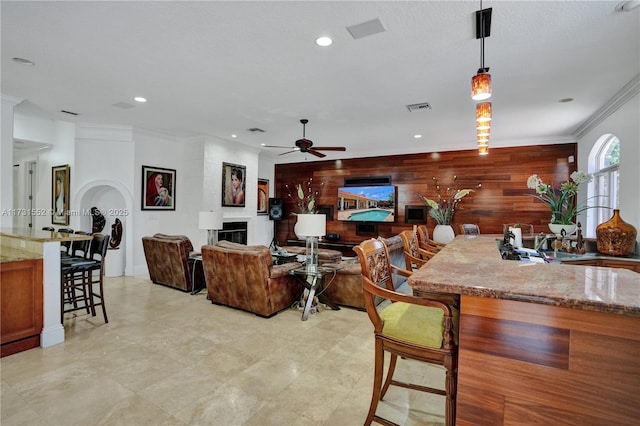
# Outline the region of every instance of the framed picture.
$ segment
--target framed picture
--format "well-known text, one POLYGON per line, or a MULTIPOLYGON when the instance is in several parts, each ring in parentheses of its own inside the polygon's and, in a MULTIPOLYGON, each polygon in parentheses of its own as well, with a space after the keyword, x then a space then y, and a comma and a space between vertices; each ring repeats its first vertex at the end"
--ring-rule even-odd
POLYGON ((258 179, 257 204, 257 215, 267 215, 268 213, 269 184, 269 180, 265 179, 258 179))
POLYGON ((52 169, 52 223, 59 225, 69 225, 69 215, 70 173, 70 169, 69 165, 53 166, 52 169))
POLYGON ((245 207, 245 186, 246 166, 227 163, 223 163, 222 178, 222 206, 241 207, 245 207))
POLYGON ((142 210, 175 210, 176 170, 142 165, 142 194, 141 205, 142 210))

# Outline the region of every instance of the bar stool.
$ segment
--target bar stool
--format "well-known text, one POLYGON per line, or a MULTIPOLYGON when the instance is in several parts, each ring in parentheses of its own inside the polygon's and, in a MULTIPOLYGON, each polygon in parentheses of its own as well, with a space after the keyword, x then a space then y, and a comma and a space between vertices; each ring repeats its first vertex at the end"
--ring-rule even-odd
MULTIPOLYGON (((64 314, 70 312, 82 309, 86 310, 87 314, 91 312, 90 288, 85 270, 96 262, 88 258, 90 244, 91 240, 83 240, 71 242, 70 251, 61 257, 61 322, 64 322, 64 314)), ((83 233, 79 231, 78 234, 83 233)))
MULTIPOLYGON (((69 241, 65 241, 61 242, 61 251, 64 256, 64 254, 68 255, 70 251, 71 247, 71 242, 69 241)), ((70 228, 59 228, 57 232, 62 233, 73 234, 74 230, 70 228)), ((54 231, 54 229, 50 228, 51 231, 54 231)))
POLYGON ((93 234, 92 240, 82 241, 74 241, 73 256, 61 260, 63 285, 62 286, 61 310, 62 314, 79 310, 84 310, 96 317, 95 306, 102 306, 103 315, 106 323, 108 322, 104 300, 103 282, 104 264, 109 242, 109 237, 102 234, 93 234), (84 249, 84 256, 77 255, 84 249), (81 247, 83 242, 85 246, 81 247))

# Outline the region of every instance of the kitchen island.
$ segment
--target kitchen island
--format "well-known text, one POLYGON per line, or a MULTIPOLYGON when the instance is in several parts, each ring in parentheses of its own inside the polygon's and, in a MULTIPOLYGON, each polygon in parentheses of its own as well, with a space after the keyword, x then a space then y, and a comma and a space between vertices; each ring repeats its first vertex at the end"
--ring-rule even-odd
MULTIPOLYGON (((92 239, 91 235, 83 235, 15 228, 7 229, 2 228, 0 232, 0 259, 4 272, 11 275, 3 275, 2 291, 14 298, 2 301, 13 305, 6 307, 15 310, 20 307, 14 305, 19 302, 23 312, 28 308, 33 314, 30 321, 23 321, 22 329, 33 331, 40 327, 39 345, 43 348, 64 342, 64 330, 61 320, 61 301, 60 243, 92 239), (32 272, 15 275, 19 270, 32 272), (36 310, 41 310, 38 318, 36 310)), ((8 309, 3 309, 3 328, 5 316, 16 315, 8 309)), ((9 330, 8 334, 24 339, 22 334, 9 330)), ((20 348, 28 348, 26 344, 20 348)), ((35 340, 30 340, 32 346, 35 340)))
POLYGON ((408 279, 415 292, 438 293, 460 297, 458 389, 456 419, 458 425, 472 425, 528 423, 551 424, 634 424, 640 415, 640 274, 627 270, 601 267, 521 262, 501 259, 496 243, 501 236, 481 236, 475 237, 459 236, 419 270, 408 279))

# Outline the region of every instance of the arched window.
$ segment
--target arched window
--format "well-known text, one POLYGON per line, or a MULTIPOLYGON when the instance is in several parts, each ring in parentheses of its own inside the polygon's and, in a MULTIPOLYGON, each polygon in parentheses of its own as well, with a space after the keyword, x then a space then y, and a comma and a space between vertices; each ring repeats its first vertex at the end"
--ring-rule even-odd
POLYGON ((594 145, 589 157, 589 173, 593 174, 593 180, 589 185, 589 197, 595 196, 594 200, 591 204, 605 207, 590 209, 587 216, 587 229, 594 230, 597 225, 608 220, 611 216, 611 209, 618 208, 619 200, 619 175, 620 143, 619 139, 614 135, 610 134, 605 134, 594 145))

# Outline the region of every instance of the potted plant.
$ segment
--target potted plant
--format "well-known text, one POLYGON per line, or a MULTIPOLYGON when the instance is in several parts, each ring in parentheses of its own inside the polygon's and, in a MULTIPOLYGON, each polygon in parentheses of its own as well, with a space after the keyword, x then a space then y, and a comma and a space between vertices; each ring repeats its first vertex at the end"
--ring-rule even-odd
MULTIPOLYGON (((447 187, 445 191, 440 186, 436 177, 432 177, 436 190, 436 196, 432 199, 428 198, 418 192, 418 196, 423 203, 429 207, 428 213, 437 223, 433 233, 433 239, 438 242, 447 243, 451 241, 455 237, 455 233, 451 225, 452 218, 458 205, 464 197, 475 191, 474 189, 457 189, 457 176, 453 177, 454 183, 452 187, 447 187)), ((476 188, 481 188, 481 184, 477 184, 476 188)))

